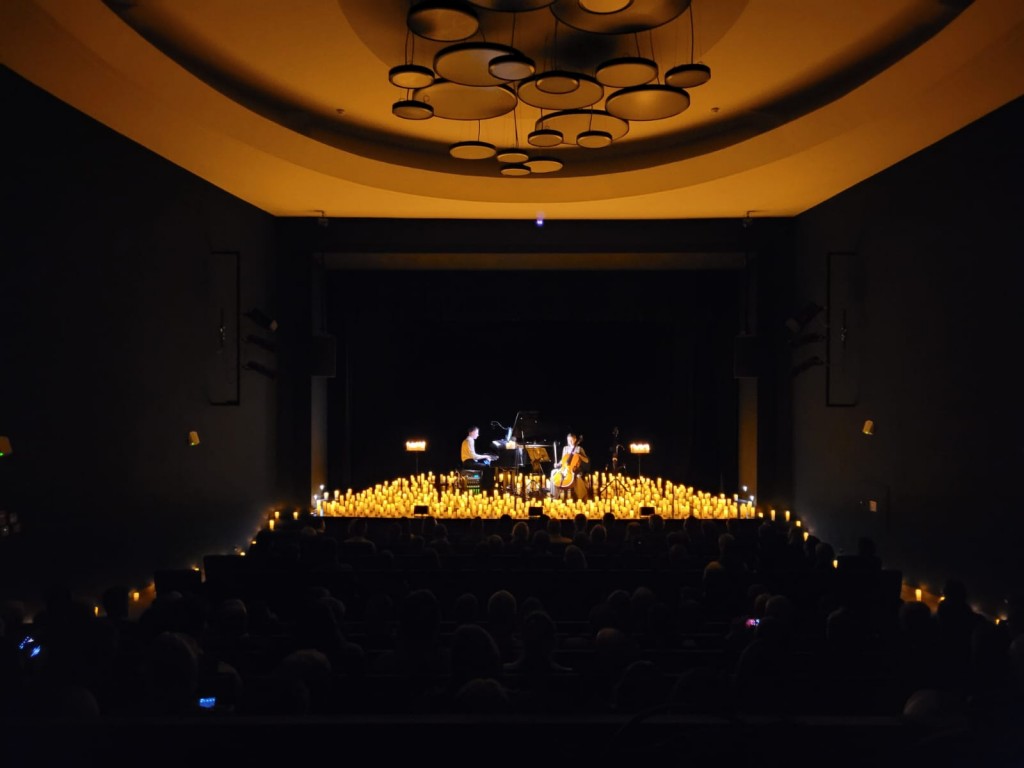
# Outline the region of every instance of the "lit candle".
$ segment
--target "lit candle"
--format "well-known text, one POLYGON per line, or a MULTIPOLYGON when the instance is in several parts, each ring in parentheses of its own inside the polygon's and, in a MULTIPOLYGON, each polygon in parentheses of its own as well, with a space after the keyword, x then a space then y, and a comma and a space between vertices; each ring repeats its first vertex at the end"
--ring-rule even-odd
POLYGON ((784 513, 786 523, 790 521, 790 512, 791 511, 787 510, 784 513))
POLYGON ((915 591, 915 598, 918 602, 922 600, 922 589, 920 588, 916 588, 915 591))
POLYGON ((132 596, 133 601, 137 602, 141 599, 141 595, 139 591, 133 591, 132 596))

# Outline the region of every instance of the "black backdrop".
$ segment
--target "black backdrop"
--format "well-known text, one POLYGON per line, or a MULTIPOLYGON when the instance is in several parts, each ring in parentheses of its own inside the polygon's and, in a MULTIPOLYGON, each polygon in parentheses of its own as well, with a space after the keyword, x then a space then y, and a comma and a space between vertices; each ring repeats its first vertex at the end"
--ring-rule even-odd
MULTIPOLYGON (((406 438, 423 437, 429 449, 418 458, 419 471, 448 471, 457 466, 459 446, 469 424, 481 427, 480 445, 502 434, 491 422, 510 426, 519 410, 536 410, 562 446, 568 429, 581 433, 595 469, 608 465, 615 427, 624 447, 634 440, 651 442, 653 452, 641 460, 643 474, 684 482, 705 490, 733 492, 736 484, 737 446, 736 386, 732 366, 733 342, 738 330, 739 272, 682 271, 333 271, 327 276, 327 327, 338 339, 337 375, 328 382, 328 477, 331 487, 359 489, 414 472, 416 457, 403 451, 406 438)), ((636 474, 637 460, 628 455, 627 473, 636 474)))

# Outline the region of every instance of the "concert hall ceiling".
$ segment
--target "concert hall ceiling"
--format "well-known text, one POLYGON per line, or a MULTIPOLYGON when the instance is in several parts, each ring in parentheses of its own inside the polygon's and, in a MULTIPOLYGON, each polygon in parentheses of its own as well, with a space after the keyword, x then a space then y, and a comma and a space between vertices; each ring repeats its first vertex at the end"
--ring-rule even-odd
POLYGON ((5 0, 0 5, 0 58, 3 64, 70 105, 209 182, 277 217, 312 217, 667 219, 794 216, 901 160, 1024 94, 1024 3, 1019 0, 513 0, 105 0, 5 0), (453 158, 452 147, 519 149, 537 172, 505 177, 498 158, 453 158), (513 67, 532 58, 520 79, 467 84, 467 79, 492 77, 499 54, 513 67), (683 88, 670 75, 695 64, 710 71, 709 81, 683 88), (428 86, 400 88, 388 80, 391 69, 407 67, 428 86), (428 104, 433 117, 405 120, 392 112, 399 101, 411 102, 414 116, 428 104), (562 143, 535 148, 530 133, 560 130, 562 143), (649 83, 629 80, 648 65, 657 72, 649 83), (564 95, 584 86, 594 92, 579 99, 564 95), (584 130, 594 137, 600 146, 582 147, 584 130), (569 86, 547 75, 571 74, 569 86))

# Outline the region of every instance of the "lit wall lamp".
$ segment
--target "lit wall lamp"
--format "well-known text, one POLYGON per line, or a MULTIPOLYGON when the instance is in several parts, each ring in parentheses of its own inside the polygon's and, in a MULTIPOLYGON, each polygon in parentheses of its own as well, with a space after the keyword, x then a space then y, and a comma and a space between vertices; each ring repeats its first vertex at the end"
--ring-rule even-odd
POLYGON ((426 440, 420 439, 408 439, 405 444, 405 449, 406 451, 414 454, 415 460, 415 473, 419 475, 419 455, 426 451, 426 440))
POLYGON ((188 446, 196 446, 200 444, 200 439, 197 431, 189 431, 188 436, 188 446))
POLYGON ((649 443, 645 442, 631 442, 629 446, 630 453, 637 456, 638 468, 638 477, 642 476, 641 467, 641 457, 650 453, 651 447, 649 443))
POLYGON ((874 424, 873 420, 869 419, 864 421, 861 432, 865 435, 871 436, 874 435, 874 424))
POLYGON ((13 451, 10 439, 8 436, 0 435, 0 457, 11 455, 13 451))

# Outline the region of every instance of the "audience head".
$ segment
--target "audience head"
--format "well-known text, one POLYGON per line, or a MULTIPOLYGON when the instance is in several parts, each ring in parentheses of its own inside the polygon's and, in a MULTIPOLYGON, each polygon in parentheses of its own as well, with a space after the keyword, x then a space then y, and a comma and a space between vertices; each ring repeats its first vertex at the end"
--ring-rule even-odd
POLYGON ((587 559, 582 549, 574 544, 569 544, 565 549, 563 555, 563 560, 566 570, 571 571, 583 571, 587 570, 587 559))

